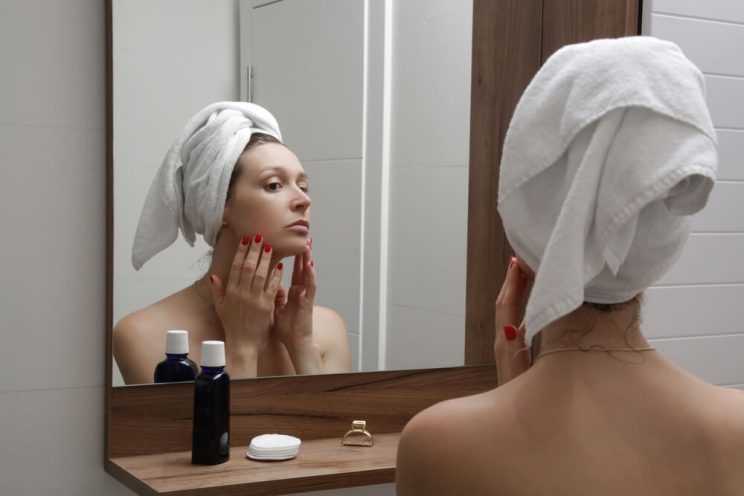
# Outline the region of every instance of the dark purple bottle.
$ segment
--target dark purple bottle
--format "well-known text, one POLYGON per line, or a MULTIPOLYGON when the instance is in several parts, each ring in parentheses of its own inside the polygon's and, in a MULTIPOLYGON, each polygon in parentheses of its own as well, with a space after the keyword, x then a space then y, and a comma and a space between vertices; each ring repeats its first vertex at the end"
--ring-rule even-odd
POLYGON ((156 367, 154 374, 154 383, 160 383, 190 381, 194 380, 198 372, 198 367, 195 362, 188 358, 189 347, 188 340, 188 333, 184 330, 168 330, 166 338, 166 360, 161 361, 156 367))
POLYGON ((225 363, 224 341, 203 341, 201 352, 201 371, 195 379, 192 449, 192 464, 213 465, 228 461, 229 457, 229 375, 224 371, 225 363))

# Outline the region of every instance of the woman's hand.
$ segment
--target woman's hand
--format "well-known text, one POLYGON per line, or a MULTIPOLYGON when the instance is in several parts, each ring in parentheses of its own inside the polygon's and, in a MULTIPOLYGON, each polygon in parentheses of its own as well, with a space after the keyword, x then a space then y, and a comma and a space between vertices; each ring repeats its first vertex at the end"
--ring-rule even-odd
POLYGON ((226 285, 214 274, 210 276, 213 300, 216 312, 221 321, 225 334, 227 362, 231 373, 239 377, 256 377, 258 357, 268 344, 275 297, 281 281, 281 264, 273 273, 269 274, 272 251, 270 243, 263 244, 261 235, 257 234, 252 241, 247 236, 242 239, 235 254, 226 285))
POLYGON ((285 295, 282 288, 277 295, 274 310, 274 335, 286 346, 298 374, 318 373, 323 371, 322 361, 319 349, 313 340, 313 317, 314 299, 316 292, 316 278, 312 256, 312 241, 308 240, 305 252, 295 257, 290 289, 285 295))
POLYGON ((502 385, 528 369, 530 365, 530 360, 525 341, 525 332, 522 319, 530 281, 526 274, 521 270, 515 257, 511 257, 506 277, 503 284, 495 305, 495 339, 494 348, 497 370, 498 384, 502 385))

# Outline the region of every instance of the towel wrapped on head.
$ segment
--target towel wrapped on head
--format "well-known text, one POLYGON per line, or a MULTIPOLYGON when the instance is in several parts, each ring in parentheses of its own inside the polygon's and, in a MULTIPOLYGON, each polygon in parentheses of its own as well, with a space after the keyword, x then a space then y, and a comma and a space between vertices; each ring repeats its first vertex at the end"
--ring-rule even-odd
POLYGON ((254 132, 271 135, 281 141, 281 135, 277 121, 266 109, 255 104, 242 102, 217 102, 206 107, 193 116, 170 148, 152 184, 145 201, 136 231, 132 252, 132 265, 138 270, 153 256, 173 243, 177 239, 179 228, 188 243, 193 246, 196 234, 201 234, 210 246, 214 246, 220 228, 231 175, 238 159, 254 132))
POLYGON ((518 255, 537 273, 525 314, 526 339, 529 346, 532 337, 550 323, 579 307, 584 301, 609 304, 630 300, 660 278, 678 257, 689 234, 691 215, 704 207, 714 183, 717 164, 716 136, 704 98, 704 77, 675 44, 649 37, 633 37, 595 41, 563 47, 549 58, 530 83, 518 103, 506 136, 501 163, 498 206, 507 237, 518 255))

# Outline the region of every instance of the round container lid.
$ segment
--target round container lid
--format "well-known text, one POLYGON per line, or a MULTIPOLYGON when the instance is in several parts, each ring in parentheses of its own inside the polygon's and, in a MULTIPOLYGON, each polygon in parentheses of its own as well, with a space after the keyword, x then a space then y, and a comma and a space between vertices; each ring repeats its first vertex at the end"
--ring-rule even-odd
POLYGON ((166 354, 188 354, 189 352, 188 332, 185 330, 168 330, 166 337, 166 354))
POLYGON ((203 341, 201 349, 201 365, 204 367, 225 367, 225 356, 224 341, 203 341))

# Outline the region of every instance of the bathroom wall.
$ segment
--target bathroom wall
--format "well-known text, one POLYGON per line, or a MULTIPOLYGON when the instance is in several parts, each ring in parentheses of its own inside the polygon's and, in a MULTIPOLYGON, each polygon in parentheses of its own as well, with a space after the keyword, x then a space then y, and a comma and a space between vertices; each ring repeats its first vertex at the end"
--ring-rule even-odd
POLYGON ((705 74, 707 100, 719 141, 719 164, 718 179, 708 205, 695 220, 692 233, 681 259, 647 294, 644 328, 662 353, 690 372, 712 383, 744 389, 744 362, 740 359, 744 348, 744 218, 744 119, 744 60, 740 55, 744 42, 744 3, 727 0, 709 0, 705 2, 690 0, 645 0, 643 33, 676 42, 683 51, 705 74))
POLYGON ((472 2, 431 0, 393 2, 392 94, 388 260, 387 341, 387 369, 462 365, 464 361, 466 255, 472 23, 472 2))

